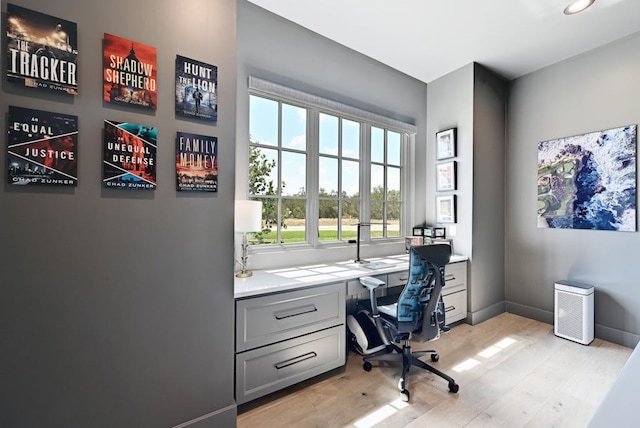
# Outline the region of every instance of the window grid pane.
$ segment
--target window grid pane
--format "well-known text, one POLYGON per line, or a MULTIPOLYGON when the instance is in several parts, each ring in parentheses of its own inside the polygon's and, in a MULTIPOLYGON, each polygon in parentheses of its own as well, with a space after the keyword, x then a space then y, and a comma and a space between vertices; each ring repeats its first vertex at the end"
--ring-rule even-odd
POLYGON ((382 227, 371 227, 371 239, 401 237, 402 227, 401 221, 402 217, 401 158, 401 134, 387 130, 371 127, 371 155, 372 159, 371 172, 371 223, 382 222, 382 227))
POLYGON ((345 241, 356 238, 358 221, 369 221, 373 224, 366 231, 372 239, 402 237, 402 152, 403 134, 376 126, 370 126, 369 152, 371 164, 361 162, 360 142, 363 124, 339 115, 330 114, 251 94, 250 99, 250 156, 249 189, 251 199, 263 200, 263 231, 251 235, 251 244, 295 244, 313 242, 345 241), (318 217, 309 223, 306 218, 308 197, 318 198, 318 217), (315 115, 318 125, 316 138, 307 136, 309 111, 315 115), (307 168, 317 161, 318 178, 310 182, 313 187, 307 188, 307 168), (361 181, 370 167, 370 186, 360 198, 361 181), (369 201, 370 218, 359 218, 362 199, 369 201), (315 160, 307 155, 311 143, 315 144, 315 160), (319 235, 310 240, 308 228, 310 224, 318 228, 312 235, 319 235))

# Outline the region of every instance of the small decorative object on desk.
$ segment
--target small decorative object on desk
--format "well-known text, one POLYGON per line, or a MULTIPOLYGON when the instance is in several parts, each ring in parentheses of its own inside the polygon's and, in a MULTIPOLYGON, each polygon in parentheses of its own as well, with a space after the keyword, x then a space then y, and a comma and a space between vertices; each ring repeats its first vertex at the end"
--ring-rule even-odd
POLYGON ((430 238, 434 238, 435 236, 435 228, 433 227, 425 227, 424 230, 424 237, 430 238))
POLYGON ((437 227, 433 228, 434 232, 432 237, 435 238, 446 238, 446 228, 444 227, 437 227))
POLYGON ((424 236, 424 234, 425 228, 421 226, 416 226, 412 228, 412 236, 424 236))
POLYGON ((424 238, 421 236, 408 236, 406 237, 405 238, 405 253, 409 253, 410 249, 412 246, 416 246, 423 245, 424 243, 424 238))

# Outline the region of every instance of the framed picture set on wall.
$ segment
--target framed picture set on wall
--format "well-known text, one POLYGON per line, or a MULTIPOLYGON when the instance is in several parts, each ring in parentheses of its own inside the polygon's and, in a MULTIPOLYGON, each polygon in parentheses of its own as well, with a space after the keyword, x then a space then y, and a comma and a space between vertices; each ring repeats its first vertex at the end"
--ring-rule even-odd
POLYGON ((443 191, 451 191, 456 190, 456 161, 450 161, 442 163, 436 165, 436 191, 440 192, 443 191))
POLYGON ((436 219, 437 223, 456 223, 456 195, 448 195, 444 196, 436 196, 436 219))
POLYGON ((439 160, 449 159, 455 157, 456 157, 456 146, 457 128, 450 128, 436 133, 436 159, 439 160))

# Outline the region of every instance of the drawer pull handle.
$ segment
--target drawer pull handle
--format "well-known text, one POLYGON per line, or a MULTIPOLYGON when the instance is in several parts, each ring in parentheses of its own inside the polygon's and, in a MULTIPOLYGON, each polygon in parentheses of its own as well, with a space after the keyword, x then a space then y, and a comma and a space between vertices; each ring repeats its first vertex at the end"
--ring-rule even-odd
POLYGON ((449 275, 445 275, 445 282, 454 280, 456 279, 454 275, 452 274, 447 274, 449 275))
POLYGON ((281 369, 304 361, 313 358, 317 357, 317 353, 313 352, 309 352, 311 353, 304 354, 294 358, 278 363, 275 364, 276 369, 281 369))
POLYGON ((274 317, 278 320, 280 320, 305 314, 315 312, 318 310, 315 305, 308 305, 300 307, 285 310, 274 313, 274 317))
POLYGON ((449 306, 445 308, 445 313, 448 312, 449 312, 456 309, 455 306, 449 306))

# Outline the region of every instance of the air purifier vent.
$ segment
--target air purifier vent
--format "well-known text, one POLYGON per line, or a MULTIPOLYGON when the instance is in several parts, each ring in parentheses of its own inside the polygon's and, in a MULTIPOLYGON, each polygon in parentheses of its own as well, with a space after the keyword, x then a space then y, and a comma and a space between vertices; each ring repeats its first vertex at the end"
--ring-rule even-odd
POLYGON ((583 344, 588 344, 594 339, 594 321, 593 308, 594 286, 565 281, 555 283, 555 294, 554 301, 555 305, 554 322, 554 331, 555 335, 583 344))

